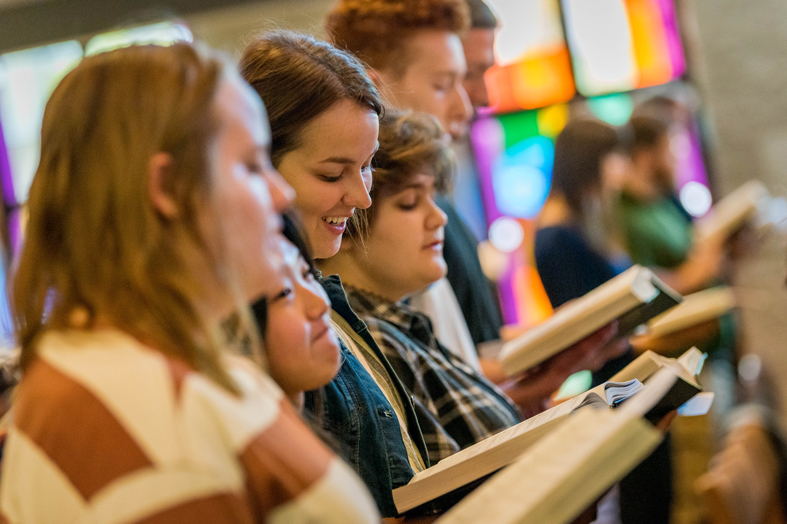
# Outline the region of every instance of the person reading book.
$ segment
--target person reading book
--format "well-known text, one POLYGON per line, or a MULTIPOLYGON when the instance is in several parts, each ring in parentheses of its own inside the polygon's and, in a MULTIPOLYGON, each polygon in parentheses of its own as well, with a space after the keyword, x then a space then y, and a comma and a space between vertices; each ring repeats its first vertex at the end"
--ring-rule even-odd
POLYGON ((634 115, 622 130, 620 143, 627 151, 630 161, 630 167, 623 178, 619 196, 615 202, 615 216, 622 233, 624 245, 633 262, 658 269, 660 277, 678 292, 686 294, 706 288, 721 277, 725 259, 724 238, 712 238, 698 243, 694 242, 692 217, 684 210, 676 196, 674 168, 675 160, 671 146, 668 123, 662 119, 647 115, 634 115))
MULTIPOLYGON (((281 261, 279 212, 291 203, 292 191, 269 164, 270 136, 262 103, 224 58, 184 43, 170 47, 138 46, 86 57, 55 89, 44 110, 40 161, 29 195, 26 235, 13 285, 13 301, 25 375, 16 393, 13 423, 3 455, 0 522, 99 522, 282 523, 286 522, 363 523, 380 522, 373 501, 355 474, 310 432, 260 365, 231 352, 222 336, 221 322, 235 311, 248 320, 247 302, 274 292, 272 284, 281 261)), ((255 343, 250 354, 260 356, 255 343)))
MULTIPOLYGON (((613 250, 609 230, 605 225, 604 190, 609 187, 606 183, 625 174, 626 158, 619 153, 618 137, 614 127, 597 120, 577 119, 569 122, 556 139, 552 184, 549 196, 537 221, 535 244, 535 257, 537 269, 553 307, 557 307, 571 300, 582 296, 616 276, 622 268, 616 268, 611 262, 613 250)), ((669 438, 652 456, 621 483, 620 505, 622 524, 645 522, 663 523, 669 521, 672 492, 669 438)), ((627 345, 625 353, 593 374, 594 385, 605 382, 634 359, 633 351, 627 345)))
MULTIPOLYGON (((724 278, 723 269, 729 265, 726 249, 727 239, 719 236, 697 240, 691 217, 682 207, 676 195, 675 180, 675 159, 672 152, 669 122, 663 117, 658 117, 643 109, 630 119, 620 136, 630 159, 630 168, 623 179, 619 194, 613 201, 615 222, 622 235, 624 246, 632 261, 652 268, 662 280, 681 293, 691 293, 720 284, 724 278)), ((717 352, 730 355, 734 352, 736 336, 735 319, 732 313, 674 335, 671 345, 679 350, 696 344, 713 356, 717 352)), ((656 340, 648 342, 650 348, 656 349, 665 344, 656 340)))
MULTIPOLYGON (((380 123, 380 149, 375 157, 372 190, 373 205, 364 213, 369 226, 362 230, 351 227, 337 255, 319 262, 319 268, 328 273, 337 273, 346 285, 351 306, 364 320, 410 394, 429 410, 419 419, 429 450, 429 460, 434 463, 519 422, 522 418, 513 399, 441 345, 434 335, 429 319, 404 303, 404 299, 442 277, 446 271, 441 249, 446 217, 434 200, 436 193, 448 183, 452 167, 452 156, 441 127, 434 117, 421 113, 399 113, 390 110, 380 123)), ((586 359, 576 359, 578 352, 558 355, 556 367, 566 374, 592 364, 588 360, 596 355, 585 350, 586 359)), ((612 329, 608 328, 585 340, 584 346, 595 344, 610 337, 612 329)))
MULTIPOLYGON (((241 73, 266 103, 271 129, 271 162, 295 190, 295 206, 301 217, 303 239, 309 244, 316 259, 330 258, 338 251, 345 228, 357 218, 356 210, 370 206, 371 160, 377 149, 378 119, 383 110, 380 95, 359 61, 351 55, 312 37, 287 31, 279 31, 261 35, 247 46, 240 60, 241 73)), ((383 518, 397 516, 391 492, 429 464, 426 449, 413 404, 384 355, 349 305, 338 276, 319 279, 331 302, 331 323, 340 340, 342 364, 336 377, 323 387, 304 393, 304 411, 337 446, 341 455, 361 477, 373 495, 383 518)))

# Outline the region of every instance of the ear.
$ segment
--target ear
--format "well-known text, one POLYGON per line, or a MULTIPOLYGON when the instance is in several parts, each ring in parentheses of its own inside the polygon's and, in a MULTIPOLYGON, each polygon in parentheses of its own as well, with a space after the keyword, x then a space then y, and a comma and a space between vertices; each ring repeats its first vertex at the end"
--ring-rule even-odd
POLYGON ((171 175, 172 177, 172 158, 170 154, 161 152, 156 154, 150 159, 148 169, 148 190, 150 198, 154 208, 164 217, 168 219, 175 219, 179 214, 178 206, 173 196, 171 175))

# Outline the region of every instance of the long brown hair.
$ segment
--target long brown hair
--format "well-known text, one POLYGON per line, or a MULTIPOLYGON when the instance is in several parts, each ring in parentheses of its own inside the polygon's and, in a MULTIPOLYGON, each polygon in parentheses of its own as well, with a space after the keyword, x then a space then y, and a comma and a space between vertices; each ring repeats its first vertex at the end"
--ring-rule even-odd
POLYGON ((618 138, 615 128, 601 121, 589 119, 579 119, 570 121, 558 136, 555 142, 555 154, 552 178, 552 191, 563 196, 571 210, 578 215, 582 213, 583 201, 588 193, 600 189, 602 182, 601 163, 606 156, 615 151, 618 146, 618 138))
POLYGON ((299 147, 301 130, 311 121, 340 101, 351 100, 376 112, 378 116, 383 114, 383 104, 379 92, 367 74, 363 66, 354 56, 331 45, 310 36, 289 31, 275 31, 261 36, 247 46, 240 60, 240 70, 243 77, 258 93, 266 105, 271 129, 272 164, 277 168, 283 156, 299 147))
POLYGON ((193 299, 203 290, 199 282, 186 268, 183 244, 197 245, 219 275, 220 271, 198 226, 198 214, 209 199, 211 180, 209 149, 218 128, 213 106, 216 92, 225 70, 225 59, 185 43, 167 48, 144 46, 122 49, 86 58, 58 85, 46 107, 43 120, 40 163, 30 190, 26 238, 13 284, 13 310, 22 352, 22 367, 28 366, 35 357, 37 338, 47 329, 65 329, 72 325, 75 311, 86 311, 85 326, 91 326, 98 317, 167 354, 184 361, 230 391, 238 391, 223 364, 211 331, 197 312, 193 299), (179 214, 176 220, 165 220, 155 209, 149 196, 149 165, 153 154, 168 152, 173 162, 166 189, 178 205, 179 214))
MULTIPOLYGON (((308 35, 282 30, 262 35, 246 47, 240 61, 241 76, 254 88, 266 105, 271 132, 271 160, 274 167, 278 167, 283 157, 300 146, 301 134, 307 124, 341 100, 351 100, 374 111, 380 118, 383 114, 383 101, 377 89, 359 60, 353 55, 308 35)), ((365 214, 355 212, 349 222, 358 232, 366 229, 365 214)))

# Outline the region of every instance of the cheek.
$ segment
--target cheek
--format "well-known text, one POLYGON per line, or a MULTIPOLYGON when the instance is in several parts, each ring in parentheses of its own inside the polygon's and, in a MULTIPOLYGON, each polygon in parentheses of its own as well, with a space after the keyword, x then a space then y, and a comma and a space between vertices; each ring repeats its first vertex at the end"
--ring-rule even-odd
POLYGON ((417 247, 421 245, 423 236, 423 227, 419 222, 417 213, 406 213, 392 206, 384 210, 376 217, 369 245, 369 251, 375 251, 380 259, 395 259, 410 258, 417 247))
POLYGON ((280 376, 291 374, 308 350, 306 343, 306 336, 303 323, 286 312, 270 315, 265 340, 266 349, 272 374, 280 376))

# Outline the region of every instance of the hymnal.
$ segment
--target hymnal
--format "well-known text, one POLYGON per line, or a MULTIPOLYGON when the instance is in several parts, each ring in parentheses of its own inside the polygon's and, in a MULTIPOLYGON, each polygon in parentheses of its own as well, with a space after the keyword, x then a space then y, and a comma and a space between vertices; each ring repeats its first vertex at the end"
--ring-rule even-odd
POLYGON ((682 297, 656 277, 649 269, 639 266, 634 266, 590 292, 559 309, 547 320, 505 344, 498 358, 504 372, 511 375, 527 370, 569 347, 614 321, 618 322, 618 336, 627 336, 636 328, 681 302, 682 297))

